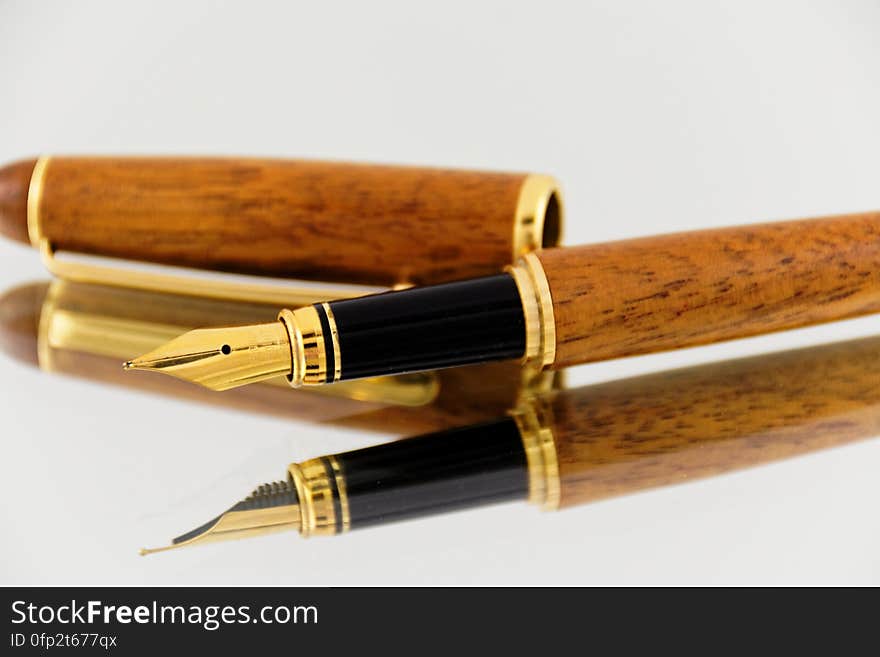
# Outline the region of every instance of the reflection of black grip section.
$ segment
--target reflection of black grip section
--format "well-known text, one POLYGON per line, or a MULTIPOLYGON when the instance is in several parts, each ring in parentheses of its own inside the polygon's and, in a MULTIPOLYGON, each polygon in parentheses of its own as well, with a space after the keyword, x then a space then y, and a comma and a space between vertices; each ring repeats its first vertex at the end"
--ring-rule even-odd
POLYGON ((338 330, 342 380, 463 365, 474 363, 523 357, 525 350, 525 325, 521 300, 514 278, 506 273, 488 277, 334 302, 330 306, 338 330))
POLYGON ((526 498, 528 494, 528 467, 522 441, 516 424, 510 417, 498 421, 411 438, 337 455, 345 482, 352 528, 356 528, 475 506, 526 498))

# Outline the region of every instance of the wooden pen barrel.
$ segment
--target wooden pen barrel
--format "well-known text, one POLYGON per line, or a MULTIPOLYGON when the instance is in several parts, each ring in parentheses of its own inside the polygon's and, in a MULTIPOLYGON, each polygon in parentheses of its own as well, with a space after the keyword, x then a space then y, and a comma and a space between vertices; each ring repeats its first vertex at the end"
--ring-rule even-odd
POLYGON ((880 434, 880 336, 853 341, 689 368, 597 385, 560 393, 550 402, 561 487, 561 506, 573 505, 653 487, 688 481, 794 456, 880 434))
MULTIPOLYGON (((404 283, 426 284, 496 273, 525 251, 558 244, 562 209, 557 182, 545 176, 327 162, 232 158, 183 158, 53 157, 39 161, 30 184, 30 224, 56 249, 165 264, 260 275, 381 285, 404 283)), ((8 213, 22 205, 20 197, 10 194, 8 213)), ((10 179, 19 174, 22 166, 6 168, 10 179)), ((8 235, 23 234, 9 229, 8 235)))
POLYGON ((683 233, 545 251, 539 254, 552 295, 556 340, 555 368, 562 368, 576 364, 692 346, 843 319, 880 311, 880 213, 869 213, 683 233))

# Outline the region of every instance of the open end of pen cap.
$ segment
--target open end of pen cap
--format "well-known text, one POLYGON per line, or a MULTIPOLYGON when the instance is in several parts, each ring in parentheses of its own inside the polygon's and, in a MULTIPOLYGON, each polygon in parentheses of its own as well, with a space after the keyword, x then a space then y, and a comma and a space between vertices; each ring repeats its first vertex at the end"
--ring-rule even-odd
POLYGON ((219 391, 271 378, 288 375, 291 370, 291 353, 288 332, 282 322, 226 328, 198 329, 183 334, 154 350, 124 363, 124 370, 154 370, 219 391))
POLYGON ((141 556, 197 544, 259 536, 280 531, 300 530, 300 510, 296 491, 290 480, 261 485, 246 498, 219 516, 173 539, 170 545, 157 548, 143 548, 139 551, 141 556))

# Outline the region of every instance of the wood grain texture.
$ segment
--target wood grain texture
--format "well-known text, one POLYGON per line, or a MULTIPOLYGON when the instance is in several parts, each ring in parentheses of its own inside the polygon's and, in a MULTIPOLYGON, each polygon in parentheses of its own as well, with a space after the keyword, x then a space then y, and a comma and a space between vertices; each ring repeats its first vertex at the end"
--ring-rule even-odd
POLYGON ((111 158, 53 157, 46 170, 40 213, 43 232, 56 248, 114 257, 251 274, 384 285, 405 282, 424 284, 495 273, 513 260, 513 232, 516 207, 524 175, 308 161, 204 158, 111 158))
POLYGON ((561 392, 551 402, 562 489, 561 504, 566 506, 663 485, 674 484, 786 458, 880 434, 880 336, 865 339, 684 369, 561 392))
POLYGON ((540 255, 551 290, 556 324, 557 348, 555 367, 698 345, 880 312, 880 213, 871 213, 701 231, 544 251, 540 255))
POLYGON ((0 234, 19 242, 28 243, 29 239, 27 229, 27 205, 28 191, 32 172, 36 163, 36 158, 13 163, 0 168, 0 234))

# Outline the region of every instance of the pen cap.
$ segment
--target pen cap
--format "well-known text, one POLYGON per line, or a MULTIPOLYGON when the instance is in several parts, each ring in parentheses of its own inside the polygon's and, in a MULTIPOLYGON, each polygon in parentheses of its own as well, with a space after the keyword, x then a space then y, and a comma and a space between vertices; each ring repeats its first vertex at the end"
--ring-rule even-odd
POLYGON ((4 234, 65 251, 194 268, 278 277, 377 285, 425 284, 495 273, 524 252, 559 243, 563 212, 559 186, 548 176, 330 162, 238 158, 52 157, 15 164, 0 170, 0 188, 5 185, 7 202, 0 209, 4 234))

